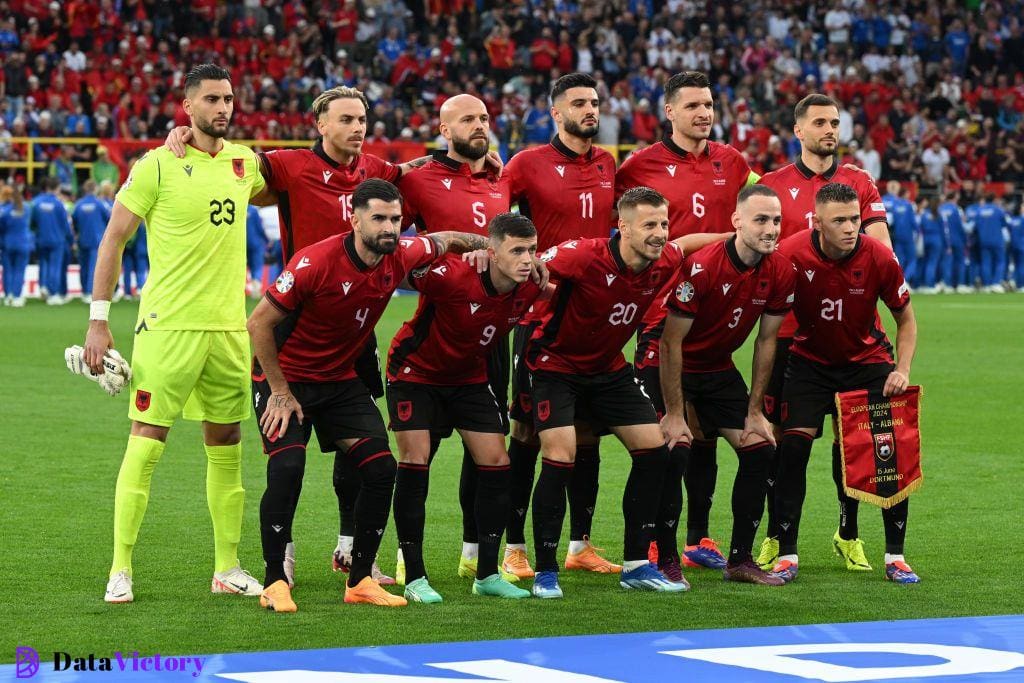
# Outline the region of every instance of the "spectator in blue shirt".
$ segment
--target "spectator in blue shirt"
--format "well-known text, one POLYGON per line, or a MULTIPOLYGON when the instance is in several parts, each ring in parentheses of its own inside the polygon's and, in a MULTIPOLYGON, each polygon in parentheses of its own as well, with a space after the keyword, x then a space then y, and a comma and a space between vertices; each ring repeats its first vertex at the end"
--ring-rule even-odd
POLYGON ((71 230, 66 210, 62 201, 54 194, 60 184, 56 177, 48 177, 43 180, 43 192, 33 200, 30 215, 30 224, 36 235, 40 273, 40 286, 46 290, 48 305, 57 305, 65 303, 59 294, 62 288, 61 279, 66 280, 66 272, 62 273, 61 268, 65 250, 71 238, 71 230))
POLYGON ((1002 292, 1001 278, 1004 271, 1006 239, 1003 232, 1008 225, 1007 215, 995 201, 994 194, 983 195, 979 202, 968 207, 966 211, 966 218, 977 243, 980 260, 980 275, 983 288, 989 292, 1002 292))
POLYGON ((919 231, 922 237, 924 261, 921 271, 921 293, 938 293, 937 285, 940 271, 941 261, 946 248, 944 229, 938 210, 938 199, 934 197, 930 199, 921 199, 918 206, 917 220, 919 231))
POLYGON ((554 135, 553 122, 545 97, 538 97, 535 101, 533 107, 525 113, 523 121, 524 129, 524 140, 527 145, 542 145, 548 143, 554 135))
POLYGON ((964 29, 963 23, 958 19, 953 21, 949 31, 945 35, 945 43, 946 51, 953 63, 954 70, 962 76, 965 72, 971 40, 970 36, 964 29))
POLYGON ((901 187, 898 181, 890 181, 887 186, 887 193, 881 198, 886 209, 888 225, 890 226, 893 248, 908 283, 915 283, 917 274, 917 252, 916 245, 917 227, 913 205, 906 197, 907 193, 905 189, 901 187))
POLYGON ((1010 219, 1011 251, 1014 273, 1014 283, 1018 292, 1024 291, 1024 201, 1023 199, 1018 210, 1018 214, 1010 219))
POLYGON ((964 222, 964 214, 958 203, 958 194, 953 190, 946 195, 946 201, 938 207, 939 216, 944 228, 946 248, 942 264, 942 281, 949 288, 959 293, 970 293, 972 289, 968 281, 967 262, 966 256, 967 238, 964 222))
POLYGON ((247 211, 246 225, 247 229, 246 235, 247 261, 250 274, 250 293, 257 298, 262 294, 263 273, 266 260, 266 254, 268 241, 263 226, 258 207, 250 204, 247 211))
POLYGON ((83 186, 84 196, 75 203, 72 213, 72 220, 77 238, 78 254, 81 277, 83 301, 90 302, 93 283, 93 273, 97 251, 110 216, 110 211, 104 202, 95 196, 95 181, 87 180, 83 186))
POLYGON ((5 304, 16 307, 22 307, 25 303, 23 292, 25 273, 34 244, 33 236, 29 228, 29 219, 30 207, 24 202, 21 187, 6 187, 10 194, 11 202, 5 202, 0 212, 0 232, 2 236, 3 258, 2 263, 5 304))

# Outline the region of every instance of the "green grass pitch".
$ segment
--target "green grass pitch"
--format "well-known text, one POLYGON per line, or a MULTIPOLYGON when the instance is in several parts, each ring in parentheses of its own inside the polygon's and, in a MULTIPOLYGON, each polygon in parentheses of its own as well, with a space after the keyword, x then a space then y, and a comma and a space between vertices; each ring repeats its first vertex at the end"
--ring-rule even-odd
MULTIPOLYGON (((113 488, 127 433, 127 395, 111 400, 89 383, 70 376, 62 364, 63 347, 83 341, 87 307, 77 303, 57 308, 34 304, 25 309, 0 309, 0 403, 2 414, 3 551, 0 555, 0 578, 7 594, 0 633, 0 661, 11 662, 16 645, 80 653, 130 648, 149 653, 188 654, 602 633, 1014 613, 1024 611, 1017 565, 1022 553, 1020 485, 1024 478, 1019 437, 1024 359, 1024 299, 1016 295, 916 297, 921 339, 911 380, 925 387, 923 418, 925 487, 912 497, 907 556, 924 583, 904 588, 883 581, 881 520, 876 508, 862 504, 860 527, 874 572, 848 573, 829 547, 837 516, 827 438, 815 443, 802 530, 801 578, 783 589, 727 584, 709 570, 688 570, 692 592, 667 596, 622 591, 613 576, 563 574, 564 601, 499 602, 470 596, 470 582, 455 575, 462 533, 456 491, 462 449, 457 439, 446 442, 434 465, 428 505, 426 557, 433 584, 446 600, 442 605, 389 610, 341 603, 343 576, 331 573, 328 558, 336 542, 337 508, 330 482, 331 459, 311 449, 296 525, 298 614, 277 615, 259 609, 256 599, 211 595, 212 535, 204 494, 205 463, 197 424, 176 424, 155 476, 149 508, 134 558, 136 603, 112 607, 101 601, 110 559, 113 488)), ((614 559, 622 559, 621 489, 629 458, 618 442, 606 438, 594 539, 614 559)), ((243 566, 262 578, 257 509, 264 484, 264 465, 254 420, 244 424, 244 475, 247 497, 241 554, 243 566)), ((736 458, 724 442, 719 447, 718 501, 712 512, 712 534, 727 542, 730 533, 729 496, 736 458)), ((415 307, 414 297, 395 298, 377 329, 382 348, 415 307)), ((113 330, 120 349, 129 350, 136 307, 124 302, 112 308, 113 330)), ((393 572, 396 541, 390 524, 380 552, 382 567, 393 572)), ((737 355, 741 369, 749 370, 749 346, 737 355)))

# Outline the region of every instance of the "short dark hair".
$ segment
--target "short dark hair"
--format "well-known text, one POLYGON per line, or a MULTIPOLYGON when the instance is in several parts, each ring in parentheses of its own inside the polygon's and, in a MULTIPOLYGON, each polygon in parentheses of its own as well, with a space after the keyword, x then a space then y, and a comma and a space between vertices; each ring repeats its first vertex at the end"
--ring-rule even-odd
POLYGON ((826 184, 819 189, 815 196, 815 205, 822 205, 828 203, 844 203, 859 202, 858 193, 850 186, 842 183, 832 182, 826 184))
POLYGON ((673 101, 678 91, 683 88, 710 88, 710 82, 706 74, 696 71, 684 71, 674 75, 665 83, 664 90, 664 100, 667 104, 673 101))
POLYGON ((579 72, 574 72, 562 76, 553 82, 550 92, 550 102, 552 103, 569 89, 578 87, 591 88, 597 89, 597 81, 591 76, 587 74, 579 72))
POLYGON ((490 222, 488 226, 488 233, 490 237, 501 242, 510 237, 526 239, 537 236, 537 230, 531 219, 521 214, 508 212, 496 215, 490 222))
POLYGON ((352 194, 352 210, 368 208, 370 200, 377 199, 389 203, 397 201, 402 203, 402 197, 397 187, 390 182, 377 178, 372 178, 360 183, 352 194))
POLYGON ((756 196, 772 197, 778 199, 778 194, 771 187, 761 184, 747 185, 737 194, 737 205, 744 203, 750 198, 756 196))
POLYGON ((794 118, 799 121, 806 116, 810 107, 815 106, 828 106, 835 107, 838 111, 840 108, 838 102, 833 98, 827 95, 819 93, 811 93, 800 100, 796 105, 794 109, 794 118))
POLYGON ((52 192, 56 190, 60 187, 60 182, 58 178, 53 176, 48 176, 43 179, 42 186, 45 192, 52 192))
POLYGON ((207 80, 226 80, 231 81, 230 73, 225 69, 217 65, 210 63, 206 63, 193 66, 188 73, 185 79, 184 87, 186 96, 193 92, 199 87, 201 82, 207 80))
POLYGON ((617 204, 617 210, 621 214, 628 209, 633 209, 640 205, 646 205, 654 207, 660 207, 668 204, 667 199, 657 191, 649 187, 643 186, 639 186, 630 189, 624 192, 617 204))

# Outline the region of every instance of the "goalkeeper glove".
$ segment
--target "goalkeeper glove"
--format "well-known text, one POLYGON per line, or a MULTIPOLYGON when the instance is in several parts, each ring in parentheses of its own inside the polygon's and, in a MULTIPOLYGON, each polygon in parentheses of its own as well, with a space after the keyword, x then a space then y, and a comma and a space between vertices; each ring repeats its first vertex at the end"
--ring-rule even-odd
POLYGON ((95 374, 83 360, 84 347, 76 345, 66 348, 65 353, 65 363, 72 374, 81 375, 99 384, 102 389, 111 396, 115 396, 130 382, 132 374, 128 363, 115 349, 107 349, 102 360, 103 368, 103 373, 95 374))

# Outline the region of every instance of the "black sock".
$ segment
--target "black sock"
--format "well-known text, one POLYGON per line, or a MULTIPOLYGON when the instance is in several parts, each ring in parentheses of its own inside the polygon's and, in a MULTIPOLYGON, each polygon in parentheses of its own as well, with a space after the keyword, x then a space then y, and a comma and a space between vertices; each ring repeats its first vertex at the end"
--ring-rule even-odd
POLYGON ((802 507, 806 493, 806 473, 814 438, 810 435, 795 429, 784 433, 780 446, 775 498, 780 529, 779 538, 781 555, 795 554, 797 550, 797 541, 802 507))
POLYGON ((662 490, 655 533, 657 544, 659 566, 670 560, 679 561, 679 555, 677 541, 677 533, 682 510, 683 492, 683 477, 690 453, 690 446, 686 444, 678 444, 670 451, 668 468, 662 490))
POLYGON ((508 451, 510 462, 510 507, 507 526, 506 542, 513 544, 525 544, 525 531, 526 515, 534 482, 537 458, 540 450, 538 445, 533 445, 511 438, 508 451))
POLYGON ((833 479, 836 487, 839 506, 839 537, 844 540, 852 540, 859 538, 858 519, 859 501, 846 495, 843 485, 843 478, 840 446, 837 441, 832 443, 832 469, 833 479))
POLYGON ((769 466, 769 473, 767 483, 766 495, 767 519, 767 529, 766 536, 772 538, 778 538, 780 531, 777 518, 776 509, 776 485, 778 474, 778 464, 780 447, 776 446, 773 450, 772 459, 769 466))
POLYGON ((360 486, 354 509, 355 527, 352 563, 348 585, 353 586, 370 574, 388 519, 395 482, 397 466, 386 440, 377 436, 357 442, 347 453, 347 457, 358 465, 360 486))
POLYGON ((268 586, 279 580, 286 580, 284 569, 285 548, 291 535, 291 529, 294 516, 294 501, 296 497, 296 490, 300 487, 304 472, 305 460, 305 447, 298 445, 275 453, 267 461, 267 486, 260 503, 260 521, 262 548, 266 571, 263 586, 268 586))
POLYGON ((733 528, 728 563, 734 565, 752 559, 752 548, 755 535, 764 511, 764 502, 770 465, 775 449, 770 444, 762 443, 755 445, 737 449, 738 467, 732 493, 733 528))
POLYGON ((503 529, 508 518, 510 465, 500 466, 478 466, 478 484, 475 503, 475 524, 479 534, 479 548, 477 570, 477 579, 484 579, 498 572, 498 557, 503 529))
POLYGON ((462 512, 463 538, 463 543, 478 543, 478 535, 476 525, 474 509, 478 484, 478 474, 477 467, 468 448, 464 445, 462 465, 459 488, 459 501, 462 512))
POLYGON ((533 531, 536 557, 536 571, 558 571, 556 555, 566 509, 566 489, 572 473, 573 463, 559 462, 542 458, 541 470, 534 490, 532 504, 533 531))
POLYGON ((359 491, 360 481, 358 467, 340 450, 335 453, 333 473, 333 484, 338 502, 339 512, 339 535, 351 537, 355 535, 355 520, 354 513, 356 501, 359 491))
POLYGON ((599 473, 600 465, 599 444, 577 446, 574 470, 568 489, 568 500, 570 519, 570 540, 582 541, 590 536, 599 487, 599 473))
POLYGON ((669 452, 667 446, 663 445, 656 448, 631 450, 631 468, 624 490, 622 504, 624 523, 624 561, 633 561, 646 560, 650 543, 653 539, 656 520, 661 498, 661 493, 669 460, 669 452))
POLYGON ((886 553, 899 555, 904 553, 904 545, 907 527, 909 507, 909 499, 905 499, 888 509, 883 509, 882 513, 885 536, 886 553))
POLYGON ((716 440, 702 440, 694 439, 684 478, 687 498, 687 522, 686 545, 698 545, 702 539, 709 536, 709 517, 717 480, 716 440))
POLYGON ((394 498, 394 517, 399 546, 406 569, 406 584, 426 575, 425 567, 422 553, 425 521, 425 503, 429 478, 429 466, 420 464, 408 463, 399 463, 397 467, 394 498))

